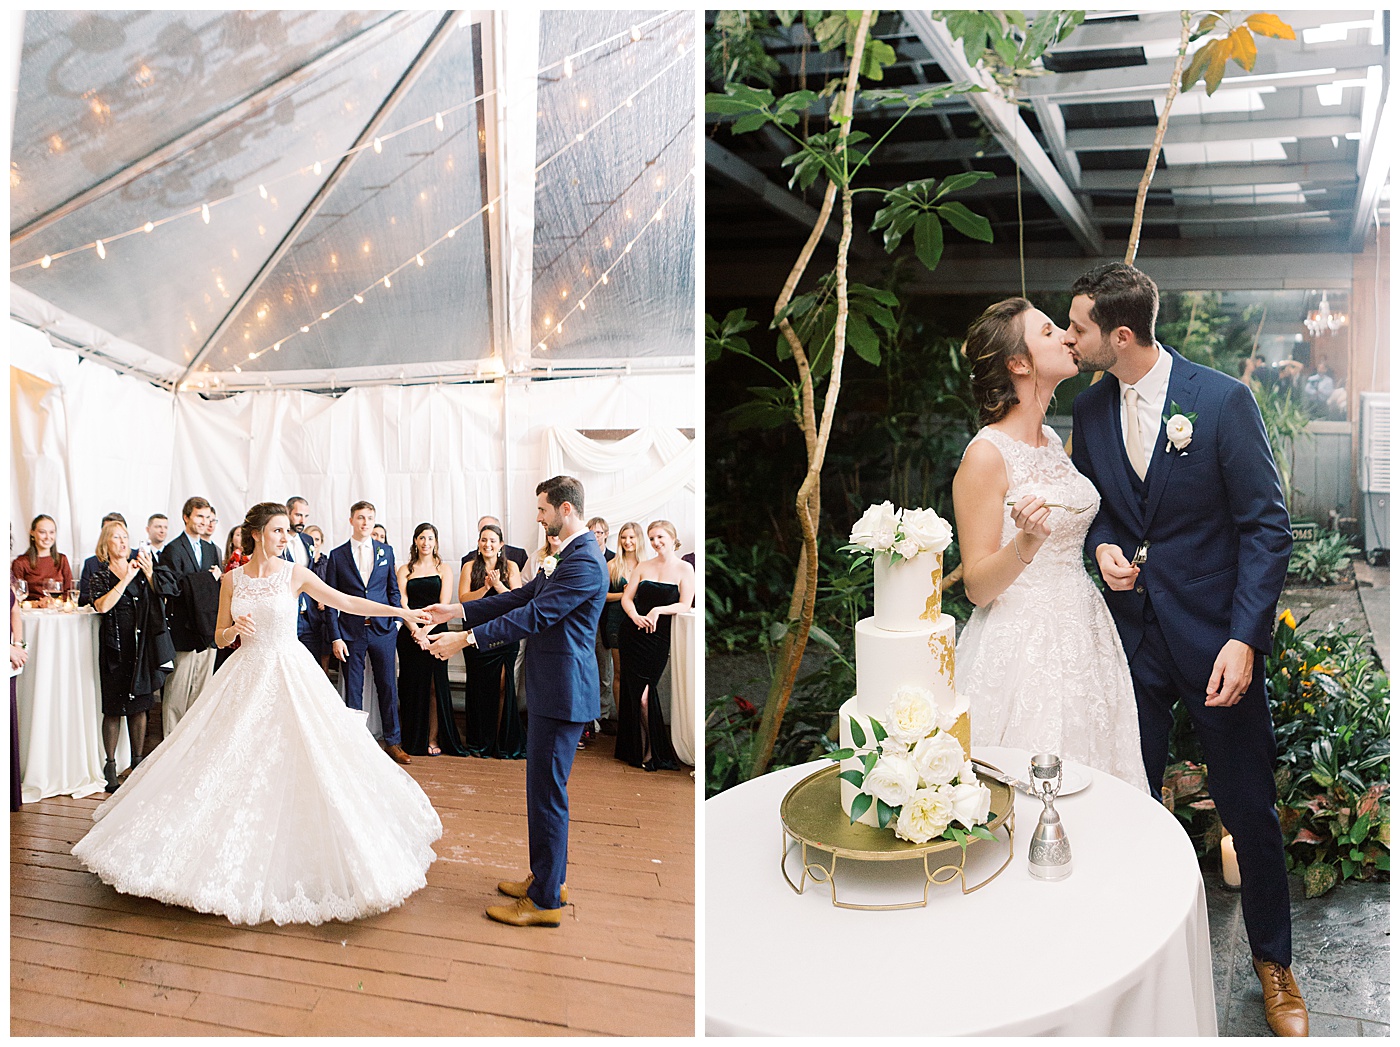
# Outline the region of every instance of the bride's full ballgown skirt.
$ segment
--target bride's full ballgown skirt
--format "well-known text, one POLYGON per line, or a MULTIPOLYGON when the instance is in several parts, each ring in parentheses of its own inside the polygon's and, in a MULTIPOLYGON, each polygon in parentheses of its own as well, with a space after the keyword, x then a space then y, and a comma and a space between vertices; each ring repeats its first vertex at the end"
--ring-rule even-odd
POLYGON ((227 917, 234 924, 305 923, 355 919, 391 909, 422 887, 443 826, 419 785, 377 746, 360 713, 348 710, 313 658, 295 637, 296 603, 290 589, 291 564, 268 579, 244 578, 241 567, 235 574, 233 615, 251 614, 258 629, 211 679, 178 726, 94 814, 96 824, 72 850, 82 863, 118 891, 227 917))

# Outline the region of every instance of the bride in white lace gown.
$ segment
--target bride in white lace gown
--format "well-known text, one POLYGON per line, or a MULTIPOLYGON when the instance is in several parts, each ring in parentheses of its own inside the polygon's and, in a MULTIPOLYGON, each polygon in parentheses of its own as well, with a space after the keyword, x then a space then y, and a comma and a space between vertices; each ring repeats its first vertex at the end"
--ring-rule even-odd
POLYGON ((1053 429, 1044 424, 1045 407, 1059 382, 1078 373, 1077 363, 1053 321, 1023 298, 1013 298, 990 307, 969 330, 965 350, 973 370, 973 388, 984 424, 968 446, 952 488, 966 591, 976 607, 956 646, 957 689, 971 700, 973 744, 1052 752, 1103 771, 1146 791, 1132 678, 1118 635, 1104 600, 1086 572, 1083 559, 1085 536, 1100 502, 1098 491, 1073 465, 1053 429))
POLYGON ((96 824, 72 850, 85 866, 118 891, 227 917, 233 924, 298 923, 350 920, 387 911, 424 886, 442 823, 418 784, 379 748, 360 713, 349 710, 296 634, 297 594, 304 589, 317 600, 355 614, 398 617, 421 624, 424 614, 334 592, 306 568, 278 558, 291 533, 284 506, 264 502, 250 510, 243 531, 256 540, 250 563, 224 575, 216 639, 226 646, 241 636, 241 644, 167 738, 94 813, 96 824))

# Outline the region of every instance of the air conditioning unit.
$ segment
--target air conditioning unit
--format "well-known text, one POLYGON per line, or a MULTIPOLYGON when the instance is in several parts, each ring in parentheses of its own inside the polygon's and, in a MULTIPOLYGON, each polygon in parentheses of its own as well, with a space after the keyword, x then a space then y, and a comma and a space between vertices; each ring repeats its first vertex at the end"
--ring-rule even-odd
POLYGON ((1362 498, 1361 527, 1364 554, 1369 558, 1377 551, 1389 552, 1390 538, 1389 506, 1391 453, 1390 430, 1390 397, 1388 392, 1361 392, 1360 397, 1360 446, 1358 480, 1362 498))

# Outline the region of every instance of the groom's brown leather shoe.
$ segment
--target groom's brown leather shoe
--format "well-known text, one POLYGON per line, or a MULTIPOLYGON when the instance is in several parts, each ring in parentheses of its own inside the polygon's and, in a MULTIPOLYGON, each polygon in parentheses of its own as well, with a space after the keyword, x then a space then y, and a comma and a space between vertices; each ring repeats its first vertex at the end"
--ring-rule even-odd
POLYGON ((401 765, 406 765, 411 764, 411 757, 397 744, 385 746, 385 751, 393 760, 401 765))
POLYGON ((539 909, 527 896, 507 905, 487 907, 485 911, 489 918, 498 922, 520 927, 531 926, 542 926, 556 928, 561 924, 562 908, 550 909, 539 909))
POLYGON ((1252 960, 1263 990, 1266 1019, 1271 1029, 1277 1036, 1309 1036, 1309 1025, 1307 1008, 1289 967, 1273 962, 1260 960, 1256 957, 1252 960))
MULTIPOLYGON (((523 881, 502 881, 497 884, 497 890, 504 895, 513 898, 518 899, 527 897, 529 888, 534 882, 533 872, 523 881)), ((566 884, 560 884, 560 905, 567 904, 568 900, 568 889, 566 884)))

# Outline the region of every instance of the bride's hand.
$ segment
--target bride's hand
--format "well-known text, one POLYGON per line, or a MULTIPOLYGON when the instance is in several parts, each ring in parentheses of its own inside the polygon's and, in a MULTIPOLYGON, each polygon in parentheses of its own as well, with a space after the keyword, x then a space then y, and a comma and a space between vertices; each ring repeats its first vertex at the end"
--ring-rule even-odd
POLYGON ((1050 536, 1051 530, 1048 523, 1050 512, 1043 497, 1027 495, 1021 498, 1011 510, 1011 520, 1018 529, 1038 543, 1050 536))
POLYGON ((426 609, 420 609, 402 608, 400 617, 416 630, 432 623, 432 617, 426 609))
POLYGON ((237 616, 234 620, 232 628, 236 636, 252 638, 256 633, 256 628, 253 620, 251 616, 245 614, 237 616))

